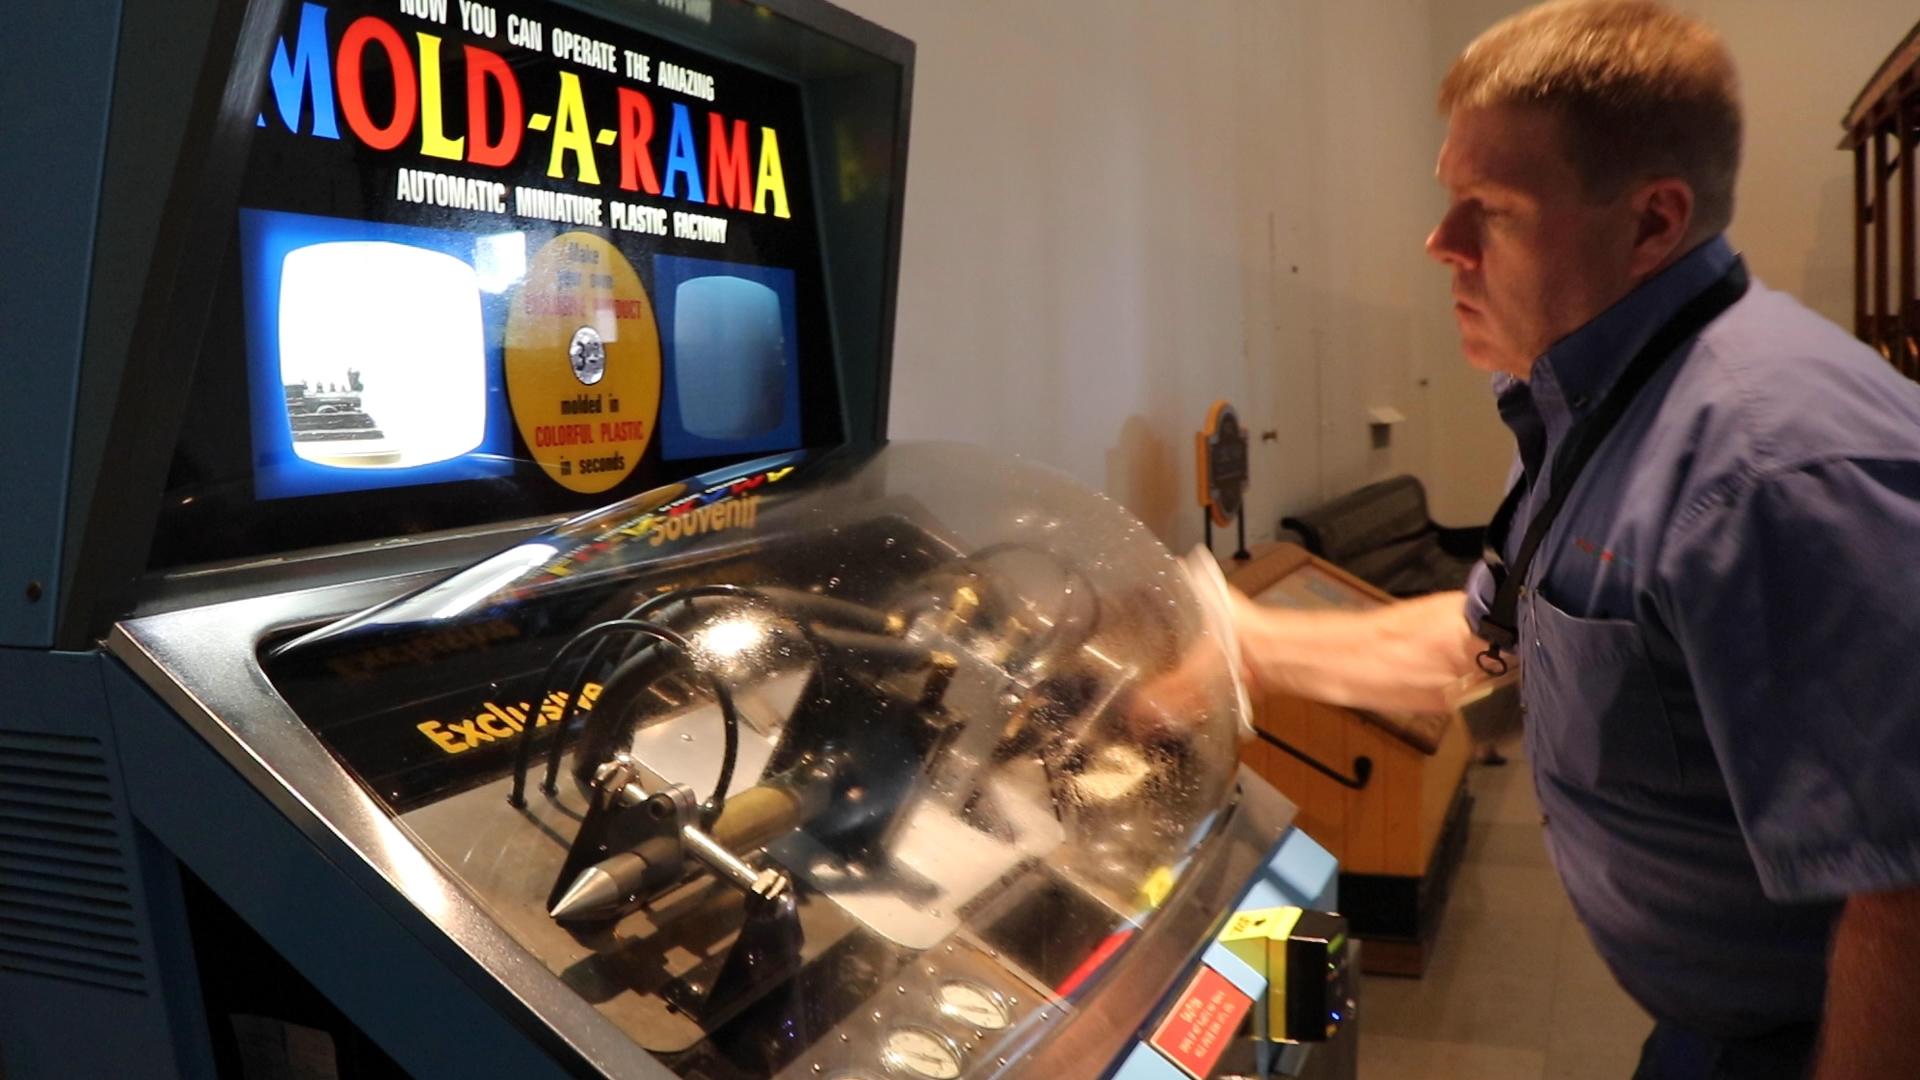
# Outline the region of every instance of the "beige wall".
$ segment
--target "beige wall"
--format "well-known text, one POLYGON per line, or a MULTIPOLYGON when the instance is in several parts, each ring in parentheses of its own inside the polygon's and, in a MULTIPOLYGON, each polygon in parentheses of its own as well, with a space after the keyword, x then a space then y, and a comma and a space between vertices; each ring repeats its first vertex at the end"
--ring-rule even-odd
POLYGON ((1866 81, 1920 16, 1915 0, 1845 0, 1839 3, 1807 3, 1800 0, 1714 0, 1698 5, 1701 14, 1720 28, 1740 65, 1748 117, 1745 163, 1733 236, 1759 275, 1774 287, 1794 292, 1818 312, 1851 329, 1853 316, 1852 159, 1835 148, 1842 134, 1840 120, 1866 81))
MULTIPOLYGON (((1455 350, 1443 271, 1424 261, 1419 245, 1442 204, 1429 174, 1442 129, 1432 112, 1432 90, 1445 63, 1477 30, 1520 5, 1489 0, 841 0, 846 6, 916 40, 919 49, 892 410, 893 434, 994 444, 1056 466, 1119 499, 1176 548, 1198 539, 1191 437, 1214 398, 1232 399, 1255 436, 1249 531, 1265 537, 1279 515, 1396 471, 1422 475, 1442 521, 1484 520, 1496 500, 1512 444, 1493 416, 1484 377, 1465 368, 1455 350), (1375 448, 1365 410, 1382 404, 1406 414, 1385 448, 1375 448)), ((1737 238, 1767 281, 1803 293, 1831 316, 1850 311, 1849 161, 1834 149, 1839 112, 1912 18, 1911 0, 1852 0, 1833 6, 1778 0, 1716 0, 1700 7, 1723 26, 1747 76, 1752 138, 1737 238)))

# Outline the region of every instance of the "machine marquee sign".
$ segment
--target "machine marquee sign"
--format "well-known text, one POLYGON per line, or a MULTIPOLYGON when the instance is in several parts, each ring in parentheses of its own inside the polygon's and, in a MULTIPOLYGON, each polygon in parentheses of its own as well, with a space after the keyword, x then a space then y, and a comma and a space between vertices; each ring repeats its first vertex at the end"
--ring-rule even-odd
POLYGON ((258 124, 320 139, 349 140, 378 151, 410 150, 425 164, 441 162, 486 172, 465 176, 418 168, 398 168, 392 189, 397 201, 725 244, 729 221, 686 209, 701 207, 791 218, 780 130, 729 110, 725 83, 712 74, 559 25, 469 0, 399 0, 387 13, 350 15, 319 3, 302 3, 298 21, 276 46, 258 124), (670 202, 665 206, 505 182, 533 168, 552 180, 670 202), (530 85, 521 76, 532 54, 561 62, 551 87, 530 85), (465 41, 446 39, 456 25, 465 41))
POLYGON ((307 0, 287 6, 258 84, 253 140, 240 196, 240 268, 256 498, 277 499, 540 474, 574 496, 637 490, 630 480, 685 474, 676 463, 739 459, 803 444, 807 373, 826 360, 804 101, 798 85, 727 58, 540 0, 307 0))

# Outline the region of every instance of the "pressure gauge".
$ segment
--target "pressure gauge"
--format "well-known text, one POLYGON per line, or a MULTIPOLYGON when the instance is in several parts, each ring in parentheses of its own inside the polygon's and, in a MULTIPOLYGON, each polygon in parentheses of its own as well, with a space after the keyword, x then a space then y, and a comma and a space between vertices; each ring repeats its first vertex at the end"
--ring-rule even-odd
POLYGON ((950 980, 940 985, 934 995, 937 1006, 942 1014, 958 1022, 983 1031, 1004 1029, 1011 1021, 1010 1010, 1001 995, 977 983, 964 980, 950 980))
POLYGON ((928 1028, 916 1026, 902 1026, 891 1029, 885 1037, 883 1059, 889 1068, 926 1080, 956 1080, 961 1074, 961 1056, 957 1047, 951 1040, 928 1028))

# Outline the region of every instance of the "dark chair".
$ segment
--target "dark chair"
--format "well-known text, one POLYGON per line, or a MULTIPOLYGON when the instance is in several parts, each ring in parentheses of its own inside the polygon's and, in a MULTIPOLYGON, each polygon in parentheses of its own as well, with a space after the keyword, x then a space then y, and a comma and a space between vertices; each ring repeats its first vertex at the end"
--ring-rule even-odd
POLYGON ((1480 558, 1485 526, 1451 528, 1438 525, 1430 519, 1423 484, 1414 476, 1404 475, 1371 484, 1306 513, 1281 519, 1281 528, 1298 534, 1306 550, 1336 564, 1394 596, 1407 597, 1463 587, 1473 563, 1480 558))

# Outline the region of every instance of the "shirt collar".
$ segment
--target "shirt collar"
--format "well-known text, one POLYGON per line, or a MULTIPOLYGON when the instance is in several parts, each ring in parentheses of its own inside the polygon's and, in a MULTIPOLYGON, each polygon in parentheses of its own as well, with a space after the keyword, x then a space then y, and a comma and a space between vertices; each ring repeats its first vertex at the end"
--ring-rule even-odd
POLYGON ((1663 271, 1643 283, 1606 310, 1552 346, 1534 363, 1533 376, 1548 375, 1576 416, 1590 407, 1608 390, 1634 356, 1670 318, 1732 268, 1736 255, 1722 234, 1702 244, 1663 271))
POLYGON ((1671 317, 1731 269, 1737 256, 1723 234, 1706 241, 1551 347, 1532 364, 1530 379, 1526 383, 1505 374, 1495 376, 1494 388, 1503 403, 1502 412, 1536 410, 1553 442, 1605 395, 1633 358, 1671 317))

